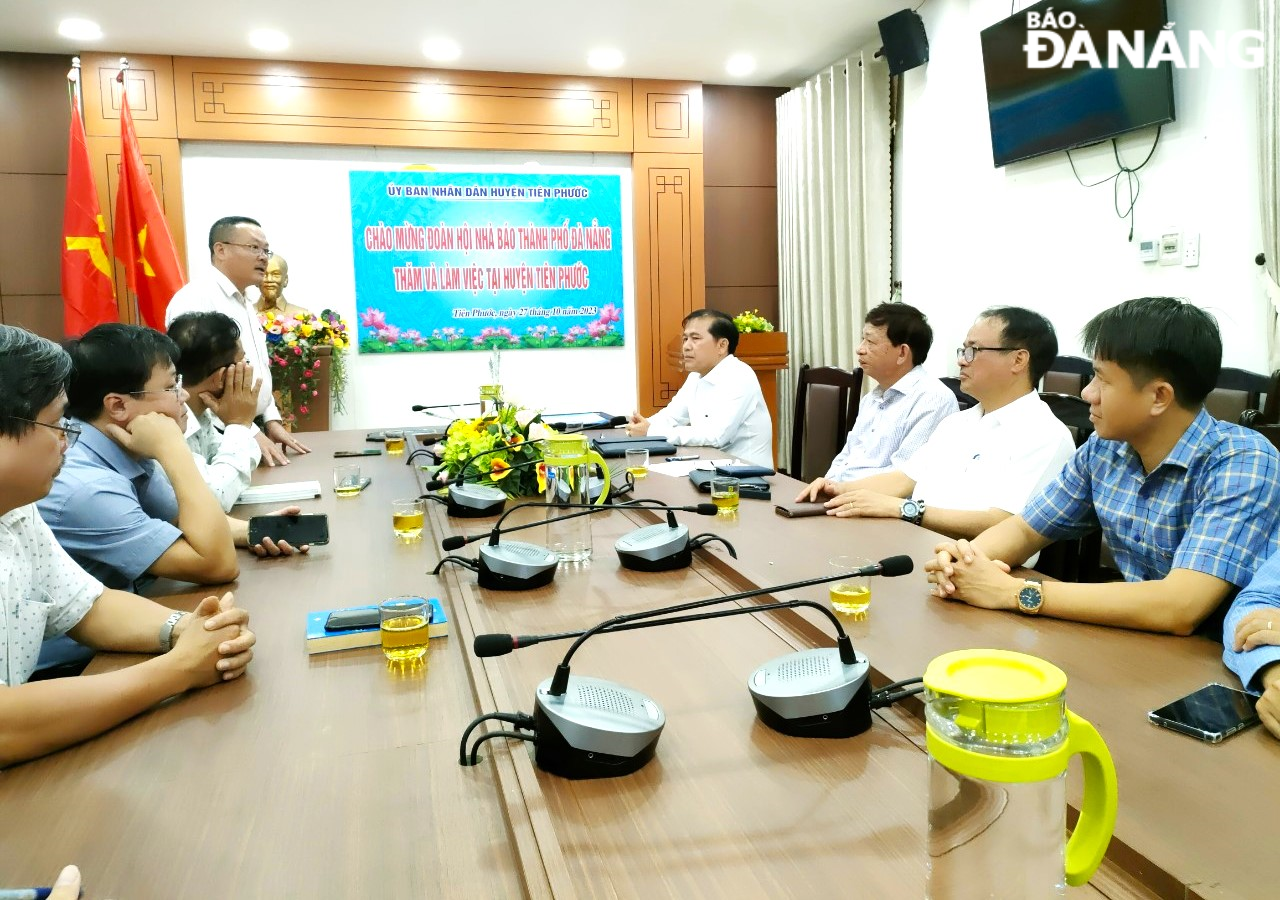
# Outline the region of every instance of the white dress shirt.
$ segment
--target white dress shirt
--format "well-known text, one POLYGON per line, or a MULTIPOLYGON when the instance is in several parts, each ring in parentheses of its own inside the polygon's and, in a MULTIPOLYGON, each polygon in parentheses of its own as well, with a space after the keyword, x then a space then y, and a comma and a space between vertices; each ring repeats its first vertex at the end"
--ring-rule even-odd
POLYGON ((927 374, 920 366, 916 366, 888 389, 878 386, 861 399, 857 418, 843 449, 833 460, 825 477, 828 481, 847 482, 899 468, 902 463, 922 447, 942 421, 959 409, 954 393, 937 378, 927 374))
POLYGON ((272 392, 272 374, 266 344, 266 338, 254 306, 239 292, 225 275, 210 264, 203 275, 194 278, 174 295, 166 311, 166 327, 179 315, 191 312, 220 312, 229 316, 239 325, 243 349, 256 375, 263 379, 258 399, 257 413, 267 422, 283 419, 276 406, 272 392))
POLYGON ((187 417, 186 441, 194 456, 202 477, 218 499, 224 511, 229 512, 242 492, 250 485, 253 472, 261 458, 261 449, 256 438, 257 428, 229 423, 221 434, 214 425, 214 414, 207 408, 199 417, 193 413, 187 417))
POLYGON ((35 669, 43 641, 64 634, 78 624, 104 590, 104 586, 75 563, 57 543, 33 503, 0 515, 0 685, 15 686, 23 684, 35 669))
POLYGON ((705 377, 692 372, 668 406, 651 417, 648 433, 655 436, 665 436, 675 445, 696 445, 716 447, 745 462, 773 467, 773 437, 772 422, 754 370, 732 355, 727 355, 705 377))

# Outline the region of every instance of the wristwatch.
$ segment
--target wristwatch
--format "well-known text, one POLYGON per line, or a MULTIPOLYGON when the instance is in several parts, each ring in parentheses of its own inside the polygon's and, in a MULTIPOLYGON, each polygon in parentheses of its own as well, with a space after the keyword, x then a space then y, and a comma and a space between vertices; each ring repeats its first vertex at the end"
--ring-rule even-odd
POLYGON ((909 498, 902 501, 900 508, 900 519, 916 525, 921 525, 925 512, 925 504, 921 501, 909 498))
POLYGON ((159 634, 159 644, 161 653, 167 653, 171 649, 172 643, 172 633, 174 628, 177 623, 186 613, 179 611, 173 611, 162 625, 159 634))
POLYGON ((1043 602, 1042 584, 1039 580, 1027 579, 1017 595, 1018 609, 1021 613, 1029 615, 1036 615, 1040 612, 1043 602))

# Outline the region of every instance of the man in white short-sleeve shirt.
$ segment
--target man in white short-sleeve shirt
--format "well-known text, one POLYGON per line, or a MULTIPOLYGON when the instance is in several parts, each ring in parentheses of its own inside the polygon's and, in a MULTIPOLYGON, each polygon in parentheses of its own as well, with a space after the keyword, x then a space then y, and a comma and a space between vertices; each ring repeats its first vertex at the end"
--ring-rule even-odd
POLYGON ((71 359, 59 346, 17 327, 0 325, 0 767, 42 755, 97 735, 173 695, 240 676, 251 658, 255 637, 248 627, 248 613, 234 605, 232 594, 202 599, 193 612, 175 611, 125 591, 108 589, 74 563, 55 541, 34 503, 49 491, 68 447, 80 437, 77 428, 64 416, 71 359), (28 683, 44 640, 65 634, 98 650, 158 654, 145 661, 111 673, 28 683))
POLYGON ((978 405, 945 419, 918 452, 889 472, 840 485, 838 495, 825 503, 831 516, 900 518, 954 538, 972 538, 1000 520, 1019 514, 1033 493, 1059 473, 1075 450, 1070 432, 1041 399, 1034 388, 1057 355, 1057 340, 1051 323, 1038 313, 1015 307, 996 307, 982 313, 969 331, 964 344, 957 352, 962 390, 979 400, 978 405))

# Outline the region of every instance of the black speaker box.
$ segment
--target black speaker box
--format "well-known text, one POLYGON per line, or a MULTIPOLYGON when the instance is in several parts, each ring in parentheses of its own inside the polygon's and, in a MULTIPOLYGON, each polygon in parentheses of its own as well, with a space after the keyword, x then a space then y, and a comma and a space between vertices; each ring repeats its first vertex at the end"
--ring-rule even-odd
POLYGON ((909 9, 904 9, 879 21, 878 26, 883 44, 882 53, 888 63, 891 77, 929 62, 929 47, 923 21, 917 13, 909 9))

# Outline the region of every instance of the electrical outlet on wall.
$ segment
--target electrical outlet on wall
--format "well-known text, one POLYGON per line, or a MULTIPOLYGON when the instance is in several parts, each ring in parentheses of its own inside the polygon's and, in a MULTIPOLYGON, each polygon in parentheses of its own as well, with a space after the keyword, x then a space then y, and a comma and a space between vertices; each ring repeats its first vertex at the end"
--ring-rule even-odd
POLYGON ((1170 229, 1162 233, 1159 244, 1159 263, 1163 266, 1179 265, 1182 261, 1181 252, 1181 234, 1176 230, 1170 229))
POLYGON ((1182 245, 1182 265, 1189 268, 1198 266, 1200 262, 1200 242, 1198 233, 1188 233, 1183 236, 1182 245))

